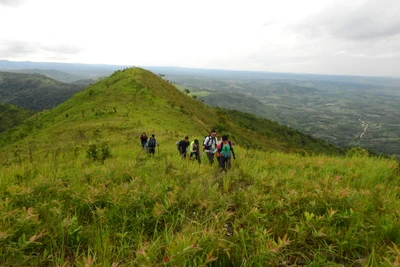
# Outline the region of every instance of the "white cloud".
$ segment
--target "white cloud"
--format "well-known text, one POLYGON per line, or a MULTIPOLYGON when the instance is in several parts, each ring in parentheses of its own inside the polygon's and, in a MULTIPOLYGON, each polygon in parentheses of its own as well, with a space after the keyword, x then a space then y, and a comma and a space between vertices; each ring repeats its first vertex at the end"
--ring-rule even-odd
POLYGON ((26 1, 24 0, 0 0, 0 5, 14 7, 16 7, 20 5, 24 2, 26 1))
POLYGON ((336 0, 305 0, 301 1, 289 0, 243 0, 195 1, 175 0, 165 1, 157 0, 143 1, 69 0, 52 0, 18 1, 10 8, 11 1, 0 0, 0 59, 21 60, 61 60, 70 62, 140 65, 168 65, 176 66, 313 73, 371 75, 391 75, 400 76, 400 70, 393 70, 399 56, 400 2, 396 0, 356 0, 352 1, 336 0), (368 68, 359 64, 370 64, 368 68), (381 62, 384 60, 388 62, 387 66, 381 62))

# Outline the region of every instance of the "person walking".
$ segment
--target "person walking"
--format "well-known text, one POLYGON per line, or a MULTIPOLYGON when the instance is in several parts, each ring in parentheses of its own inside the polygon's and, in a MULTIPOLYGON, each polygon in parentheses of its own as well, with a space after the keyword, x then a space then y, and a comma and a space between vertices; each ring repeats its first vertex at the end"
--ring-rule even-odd
POLYGON ((145 132, 143 132, 141 136, 139 138, 143 149, 146 149, 147 152, 147 145, 146 147, 148 140, 148 138, 145 132))
POLYGON ((155 153, 155 147, 159 145, 156 139, 155 140, 155 136, 153 133, 152 136, 149 138, 147 143, 146 146, 148 149, 148 151, 149 153, 154 155, 155 153))
POLYGON ((200 140, 196 139, 190 143, 190 151, 191 149, 190 159, 197 160, 199 164, 201 163, 200 154, 200 148, 199 141, 200 140))
POLYGON ((228 136, 224 135, 222 138, 222 143, 220 144, 219 145, 217 149, 220 154, 219 164, 220 168, 220 172, 226 171, 231 168, 231 155, 235 160, 235 155, 234 150, 232 144, 228 139, 228 136))
POLYGON ((217 151, 217 143, 216 132, 215 130, 211 130, 210 134, 207 136, 205 138, 203 142, 203 150, 205 151, 210 164, 212 165, 214 161, 214 155, 217 151))
MULTIPOLYGON (((220 159, 220 155, 221 156, 220 152, 218 152, 218 148, 216 153, 215 152, 216 156, 216 158, 219 166, 220 159)), ((222 137, 220 136, 218 136, 217 139, 218 140, 216 148, 217 146, 217 148, 219 147, 222 142, 222 137)))
POLYGON ((188 135, 187 137, 186 135, 184 139, 179 141, 178 144, 178 149, 180 154, 182 158, 186 158, 187 150, 190 144, 188 135))

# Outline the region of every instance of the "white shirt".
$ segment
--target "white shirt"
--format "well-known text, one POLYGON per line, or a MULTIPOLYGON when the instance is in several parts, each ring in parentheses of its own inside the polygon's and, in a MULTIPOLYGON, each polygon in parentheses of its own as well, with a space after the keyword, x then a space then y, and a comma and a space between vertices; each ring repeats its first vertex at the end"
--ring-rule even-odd
POLYGON ((217 138, 215 137, 207 136, 204 141, 203 145, 207 147, 209 146, 211 147, 210 149, 206 149, 205 152, 211 153, 215 153, 216 151, 217 138))

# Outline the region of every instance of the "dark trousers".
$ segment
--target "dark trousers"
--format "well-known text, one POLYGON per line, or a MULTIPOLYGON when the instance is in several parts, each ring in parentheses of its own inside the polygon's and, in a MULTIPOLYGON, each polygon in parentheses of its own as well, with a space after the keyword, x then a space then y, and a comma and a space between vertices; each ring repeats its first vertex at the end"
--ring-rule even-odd
POLYGON ((190 157, 190 159, 197 160, 200 164, 201 160, 199 154, 199 152, 191 152, 190 157))
POLYGON ((182 158, 186 158, 186 150, 182 151, 180 151, 180 154, 182 158))
POLYGON ((213 164, 214 160, 214 153, 206 152, 208 159, 211 165, 213 164))
POLYGON ((226 169, 230 169, 231 167, 231 158, 229 157, 225 157, 221 156, 220 158, 219 156, 219 162, 220 168, 226 170, 226 169))

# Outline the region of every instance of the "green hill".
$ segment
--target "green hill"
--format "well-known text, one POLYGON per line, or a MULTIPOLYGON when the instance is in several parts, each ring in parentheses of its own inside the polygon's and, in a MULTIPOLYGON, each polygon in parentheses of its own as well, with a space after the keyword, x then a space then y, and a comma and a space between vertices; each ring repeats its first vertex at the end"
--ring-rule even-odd
POLYGON ((0 72, 0 90, 1 102, 11 104, 28 109, 38 111, 53 108, 69 98, 75 93, 80 91, 85 87, 82 85, 73 85, 59 82, 43 75, 35 74, 28 74, 5 72, 0 72))
POLYGON ((343 155, 341 151, 321 141, 246 113, 212 108, 186 95, 154 74, 139 68, 118 71, 81 91, 53 109, 38 113, 19 126, 0 134, 0 219, 0 266, 395 266, 400 258, 400 199, 400 175, 398 162, 389 158, 368 157, 365 150, 352 150, 343 155), (236 157, 227 173, 220 173, 217 166, 208 164, 203 155, 201 164, 179 157, 174 143, 185 136, 201 139, 212 128, 216 128, 219 134, 229 134, 234 143, 236 157), (155 155, 150 155, 140 146, 138 137, 144 131, 155 134, 160 144, 155 155))
POLYGON ((334 154, 344 153, 344 150, 340 149, 321 140, 314 138, 268 120, 258 118, 252 115, 236 111, 229 111, 222 109, 214 109, 180 92, 172 85, 150 72, 137 68, 133 68, 122 71, 118 71, 109 77, 101 80, 85 89, 55 108, 36 117, 4 138, 6 143, 26 136, 37 142, 48 142, 48 140, 63 140, 62 144, 68 146, 76 141, 73 136, 83 132, 101 131, 110 138, 118 139, 129 134, 139 135, 143 131, 155 133, 161 138, 170 141, 181 138, 186 135, 202 139, 212 128, 218 130, 219 134, 228 134, 233 141, 245 147, 266 150, 273 150, 298 152, 334 154))
POLYGON ((22 108, 17 107, 13 105, 5 104, 0 103, 0 133, 5 131, 19 124, 34 114, 32 111, 26 110, 22 108))

